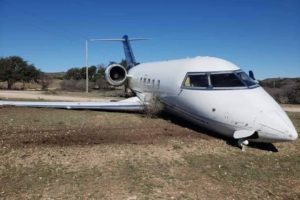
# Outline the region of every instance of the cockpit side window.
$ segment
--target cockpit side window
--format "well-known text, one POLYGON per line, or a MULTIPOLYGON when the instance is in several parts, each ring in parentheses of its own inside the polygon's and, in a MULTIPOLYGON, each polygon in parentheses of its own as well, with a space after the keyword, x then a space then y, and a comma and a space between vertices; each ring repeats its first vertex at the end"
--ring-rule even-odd
POLYGON ((245 87, 244 83, 233 73, 218 73, 214 74, 211 74, 210 77, 212 87, 216 87, 220 88, 220 87, 224 88, 231 87, 245 87))
POLYGON ((256 85, 258 84, 248 76, 245 72, 241 71, 236 73, 239 78, 249 87, 256 85))
POLYGON ((208 76, 205 74, 191 74, 193 73, 189 74, 189 72, 186 76, 186 77, 184 81, 183 86, 189 88, 207 88, 209 85, 208 80, 208 76))

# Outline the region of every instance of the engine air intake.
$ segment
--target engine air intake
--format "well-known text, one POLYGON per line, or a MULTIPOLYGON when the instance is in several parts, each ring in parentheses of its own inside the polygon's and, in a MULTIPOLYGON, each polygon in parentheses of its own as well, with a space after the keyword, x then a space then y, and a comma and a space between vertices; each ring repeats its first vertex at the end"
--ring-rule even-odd
POLYGON ((122 65, 117 64, 113 64, 109 66, 108 66, 106 70, 105 71, 105 78, 107 82, 111 85, 115 86, 119 86, 124 84, 126 80, 127 75, 127 71, 126 70, 122 65))

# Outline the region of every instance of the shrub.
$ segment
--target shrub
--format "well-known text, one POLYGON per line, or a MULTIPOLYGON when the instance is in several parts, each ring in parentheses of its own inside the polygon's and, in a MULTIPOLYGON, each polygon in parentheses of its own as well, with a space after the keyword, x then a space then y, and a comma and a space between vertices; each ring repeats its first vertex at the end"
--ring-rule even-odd
MULTIPOLYGON (((60 84, 61 86, 61 90, 70 91, 85 91, 86 89, 86 84, 85 80, 63 80, 63 82, 62 80, 60 84)), ((89 82, 89 90, 92 90, 94 87, 95 83, 93 82, 89 82)))

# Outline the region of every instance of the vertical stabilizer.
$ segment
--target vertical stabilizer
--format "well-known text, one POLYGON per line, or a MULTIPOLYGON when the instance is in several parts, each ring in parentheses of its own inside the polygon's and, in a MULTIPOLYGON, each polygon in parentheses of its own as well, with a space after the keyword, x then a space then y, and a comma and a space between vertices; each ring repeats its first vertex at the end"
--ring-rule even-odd
POLYGON ((133 67, 137 64, 131 47, 130 40, 129 40, 127 35, 124 35, 123 38, 123 44, 125 56, 127 63, 128 69, 132 68, 133 67))

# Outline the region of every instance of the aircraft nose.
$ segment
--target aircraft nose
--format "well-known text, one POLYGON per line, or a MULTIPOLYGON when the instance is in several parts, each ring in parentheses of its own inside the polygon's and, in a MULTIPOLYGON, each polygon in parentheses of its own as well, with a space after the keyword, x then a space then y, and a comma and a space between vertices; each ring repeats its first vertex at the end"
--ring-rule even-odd
POLYGON ((293 141, 297 139, 298 138, 298 134, 294 126, 284 111, 273 111, 269 112, 265 112, 260 114, 259 119, 256 124, 259 125, 262 133, 263 133, 264 137, 268 139, 280 141, 293 141))
POLYGON ((294 129, 295 130, 291 129, 290 132, 289 136, 290 140, 292 140, 293 141, 298 139, 298 134, 296 130, 294 129))
MULTIPOLYGON (((298 138, 298 134, 294 126, 290 120, 288 121, 291 123, 285 123, 285 125, 283 125, 281 130, 284 131, 285 131, 286 140, 291 141, 297 140, 298 138)), ((282 123, 284 122, 283 120, 282 123)))

